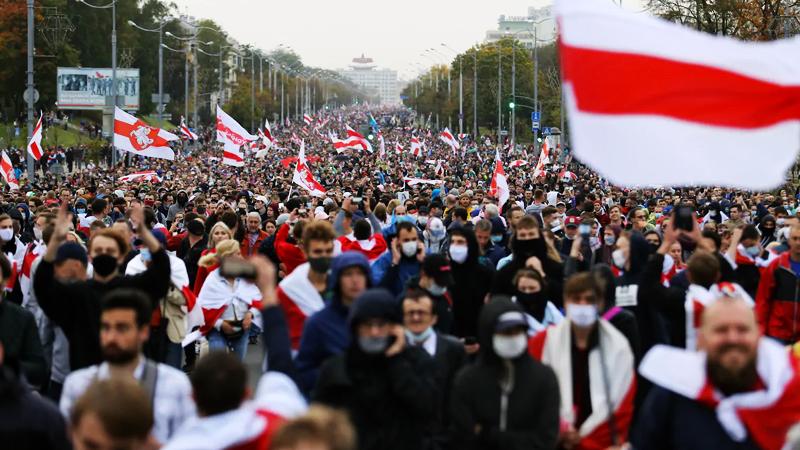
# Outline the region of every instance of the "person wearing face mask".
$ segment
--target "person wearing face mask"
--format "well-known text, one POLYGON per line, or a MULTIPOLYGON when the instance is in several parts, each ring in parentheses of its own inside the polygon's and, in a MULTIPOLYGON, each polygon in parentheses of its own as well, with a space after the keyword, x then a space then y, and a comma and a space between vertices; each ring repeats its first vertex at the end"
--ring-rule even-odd
POLYGON ((445 256, 436 253, 425 256, 421 266, 419 276, 410 278, 407 282, 406 289, 420 289, 428 293, 434 304, 434 310, 438 318, 435 328, 439 332, 451 334, 453 326, 453 314, 452 309, 453 299, 448 289, 454 285, 451 265, 445 256))
POLYGON ((760 244, 762 248, 766 248, 769 244, 777 240, 776 231, 776 218, 772 215, 768 214, 762 218, 760 222, 757 226, 759 233, 760 231, 761 237, 760 244))
POLYGON ((428 221, 433 218, 429 216, 429 210, 427 206, 422 206, 418 209, 416 218, 417 226, 419 231, 422 232, 427 229, 428 221))
POLYGON ((518 271, 514 278, 514 284, 516 288, 516 292, 512 299, 524 309, 528 325, 528 333, 532 336, 550 326, 559 324, 564 320, 564 316, 553 303, 548 300, 545 296, 546 283, 539 271, 525 268, 518 271))
POLYGON ((492 269, 479 262, 478 245, 474 235, 471 230, 460 228, 455 228, 449 231, 450 244, 448 250, 454 283, 449 289, 450 295, 453 301, 453 312, 454 322, 452 334, 461 338, 471 337, 476 339, 478 317, 486 296, 491 286, 493 275, 492 269))
POLYGON ((503 260, 498 264, 499 268, 495 276, 491 292, 512 296, 516 291, 512 280, 518 270, 527 266, 531 257, 536 257, 541 265, 548 283, 547 290, 547 298, 555 302, 559 306, 561 295, 562 281, 564 277, 564 266, 558 252, 548 244, 542 234, 538 220, 532 216, 525 215, 517 224, 511 246, 512 252, 510 259, 501 267, 503 260))
POLYGON ((401 297, 401 304, 407 345, 422 348, 433 358, 435 371, 434 377, 439 397, 436 420, 433 431, 434 439, 440 447, 446 447, 449 440, 446 431, 449 425, 448 404, 453 382, 457 373, 465 363, 466 357, 464 346, 461 342, 449 335, 439 333, 433 328, 438 319, 435 313, 433 301, 428 294, 421 290, 413 289, 408 291, 401 297))
POLYGON ((606 448, 619 446, 626 442, 633 413, 633 404, 636 388, 633 354, 625 336, 607 321, 599 316, 599 311, 604 310, 604 298, 594 276, 589 273, 580 273, 569 278, 564 287, 564 303, 566 311, 566 320, 537 334, 530 342, 529 349, 531 355, 553 369, 558 380, 561 404, 560 417, 562 424, 559 441, 562 448, 606 448))
POLYGON ((355 252, 345 252, 333 259, 330 272, 327 278, 327 288, 330 298, 322 309, 313 314, 306 320, 295 361, 297 373, 298 385, 305 394, 310 393, 316 383, 320 367, 325 360, 332 356, 342 354, 351 342, 351 335, 347 322, 350 307, 358 296, 371 286, 369 263, 362 254, 355 252))
POLYGON ((736 251, 735 261, 736 265, 734 272, 737 281, 751 297, 755 297, 760 279, 762 268, 768 266, 771 260, 768 254, 760 245, 760 236, 755 226, 751 225, 747 225, 740 230, 741 236, 736 251))
POLYGON ((502 450, 551 449, 556 448, 559 426, 559 387, 553 370, 530 357, 528 351, 527 322, 521 307, 505 297, 496 297, 484 306, 479 318, 479 338, 480 348, 477 360, 460 371, 454 383, 450 405, 452 440, 451 448, 470 450, 502 450))
POLYGON ((170 225, 175 219, 176 214, 181 213, 186 213, 185 209, 188 202, 188 196, 185 190, 180 190, 176 198, 176 203, 172 204, 169 208, 167 214, 167 221, 170 225))
POLYGON ((428 253, 437 253, 443 250, 447 233, 443 222, 437 218, 433 218, 426 222, 427 226, 423 234, 425 248, 428 253))
POLYGON ((335 236, 332 225, 325 221, 314 221, 304 227, 302 241, 302 250, 307 260, 281 281, 277 289, 277 296, 282 310, 286 319, 292 350, 296 351, 299 347, 304 326, 307 318, 324 307, 325 303, 322 296, 325 292, 334 249, 334 242, 335 236))
POLYGON ((415 225, 405 221, 396 224, 397 234, 390 246, 391 251, 385 253, 372 263, 372 280, 375 285, 386 288, 394 295, 399 295, 410 278, 419 275, 421 264, 425 256, 423 245, 420 241, 415 225))
POLYGON ((397 305, 391 294, 384 289, 369 289, 359 296, 350 309, 348 323, 352 338, 344 353, 331 358, 323 364, 312 397, 314 402, 345 410, 349 415, 357 432, 360 450, 379 450, 432 449, 431 426, 436 417, 439 396, 434 378, 434 361, 422 347, 406 345, 405 331, 397 317, 397 305))
POLYGON ((70 365, 73 371, 100 362, 99 323, 100 299, 106 292, 119 287, 138 289, 146 293, 153 306, 166 295, 170 284, 170 264, 166 251, 145 225, 144 212, 141 207, 132 208, 130 218, 140 239, 151 254, 151 264, 143 273, 133 276, 122 276, 118 269, 130 245, 118 234, 111 230, 101 230, 90 239, 88 252, 93 266, 93 277, 86 282, 62 283, 55 278, 53 265, 60 245, 65 241, 72 220, 63 206, 57 218, 54 231, 44 256, 34 276, 33 287, 41 308, 50 319, 63 330, 70 345, 70 365))

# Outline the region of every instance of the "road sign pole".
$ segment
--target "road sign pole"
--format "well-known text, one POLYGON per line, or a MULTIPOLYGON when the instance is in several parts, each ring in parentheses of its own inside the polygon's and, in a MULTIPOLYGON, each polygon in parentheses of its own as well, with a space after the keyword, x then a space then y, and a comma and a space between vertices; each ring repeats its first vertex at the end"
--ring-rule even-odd
MULTIPOLYGON (((34 124, 34 106, 35 102, 34 91, 34 69, 33 65, 34 39, 34 0, 27 0, 27 94, 27 115, 28 143, 32 137, 34 124)), ((27 142, 25 151, 27 166, 28 181, 32 184, 35 176, 34 171, 34 161, 32 156, 27 151, 27 142)))

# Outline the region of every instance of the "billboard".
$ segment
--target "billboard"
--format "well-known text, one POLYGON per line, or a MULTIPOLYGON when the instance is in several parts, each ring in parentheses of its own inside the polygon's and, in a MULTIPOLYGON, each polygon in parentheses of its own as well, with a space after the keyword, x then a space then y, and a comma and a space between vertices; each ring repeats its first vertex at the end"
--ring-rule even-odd
MULTIPOLYGON (((106 102, 105 97, 112 95, 112 68, 89 68, 57 67, 57 105, 59 109, 90 110, 102 110, 106 102)), ((118 68, 116 82, 118 95, 124 97, 120 101, 120 107, 126 110, 138 110, 140 89, 139 69, 127 68, 118 68)))

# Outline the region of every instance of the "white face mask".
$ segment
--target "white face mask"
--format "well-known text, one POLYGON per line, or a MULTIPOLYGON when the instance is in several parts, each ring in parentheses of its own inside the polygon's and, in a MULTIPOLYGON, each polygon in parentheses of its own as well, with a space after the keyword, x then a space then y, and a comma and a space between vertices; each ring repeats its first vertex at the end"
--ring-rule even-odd
POLYGON ((527 335, 524 333, 519 333, 512 336, 506 336, 497 334, 493 335, 493 348, 495 352, 500 358, 507 359, 513 359, 521 355, 527 348, 527 335))
POLYGON ((464 263, 468 256, 468 247, 461 245, 453 246, 451 245, 449 249, 450 258, 454 262, 460 264, 464 263))
POLYGON ((403 255, 409 258, 413 257, 417 252, 417 241, 409 241, 401 244, 401 248, 403 255))
POLYGON ((583 328, 591 327, 596 321, 598 315, 597 306, 593 304, 576 304, 570 303, 566 305, 567 317, 577 326, 583 328))
POLYGON ((14 233, 13 228, 6 228, 8 229, 4 229, 0 230, 0 240, 7 242, 12 240, 14 235, 14 233))
POLYGON ((621 249, 617 249, 612 252, 612 258, 614 265, 621 269, 625 267, 626 259, 622 250, 621 249))
POLYGON ((34 235, 36 240, 41 241, 42 239, 43 234, 41 229, 34 227, 33 230, 34 235))

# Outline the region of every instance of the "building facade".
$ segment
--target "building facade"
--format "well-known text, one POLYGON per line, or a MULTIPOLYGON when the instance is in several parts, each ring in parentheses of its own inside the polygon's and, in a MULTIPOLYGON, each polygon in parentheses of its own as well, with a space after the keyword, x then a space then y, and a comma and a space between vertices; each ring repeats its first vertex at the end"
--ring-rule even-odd
POLYGON ((401 103, 400 98, 400 86, 397 71, 377 67, 372 58, 366 57, 362 54, 361 56, 353 59, 348 69, 338 69, 339 75, 346 78, 361 88, 368 94, 379 98, 381 104, 388 105, 396 105, 401 103))
POLYGON ((485 42, 492 43, 507 37, 515 37, 525 48, 532 49, 534 45, 534 36, 541 46, 541 44, 554 40, 556 36, 555 23, 553 18, 551 5, 541 8, 529 7, 526 16, 513 16, 501 15, 498 19, 498 28, 495 30, 490 30, 486 32, 485 42))

